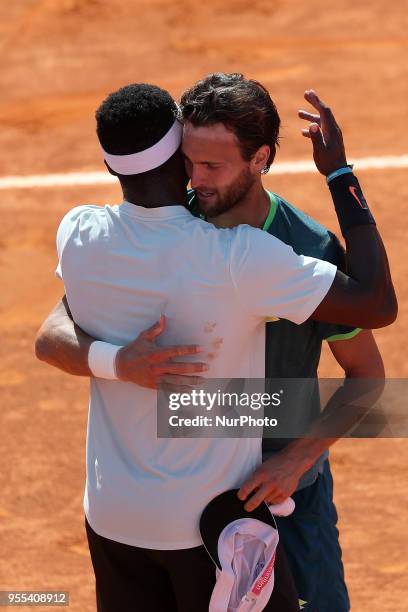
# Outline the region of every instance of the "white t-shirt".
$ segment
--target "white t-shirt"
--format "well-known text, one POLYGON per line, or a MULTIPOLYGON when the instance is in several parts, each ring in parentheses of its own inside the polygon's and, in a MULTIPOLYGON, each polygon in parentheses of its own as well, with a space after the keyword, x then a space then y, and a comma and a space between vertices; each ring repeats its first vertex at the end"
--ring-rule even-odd
MULTIPOLYGON (((83 330, 98 339, 120 345, 127 344, 159 319, 163 312, 168 326, 158 341, 161 345, 198 343, 209 351, 196 357, 200 360, 209 360, 210 368, 206 376, 213 378, 264 378, 265 340, 265 317, 276 316, 300 323, 310 316, 329 290, 337 269, 329 263, 295 254, 293 250, 269 234, 245 225, 232 229, 219 229, 193 216, 182 205, 150 209, 125 202, 119 206, 81 206, 73 209, 63 219, 57 233, 59 264, 57 272, 63 279, 68 302, 74 319, 83 330)), ((252 438, 230 439, 158 439, 156 431, 156 392, 131 383, 92 378, 87 440, 87 478, 84 499, 85 513, 92 528, 101 535, 125 544, 154 549, 175 549, 201 545, 198 525, 200 514, 209 501, 224 490, 239 487, 261 461, 261 440, 252 438)))

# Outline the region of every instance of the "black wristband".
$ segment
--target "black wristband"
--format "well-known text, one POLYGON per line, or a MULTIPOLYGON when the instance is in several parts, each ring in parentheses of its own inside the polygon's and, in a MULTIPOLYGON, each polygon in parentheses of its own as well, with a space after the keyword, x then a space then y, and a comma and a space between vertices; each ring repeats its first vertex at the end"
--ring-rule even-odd
POLYGON ((368 207, 357 178, 351 173, 346 173, 333 178, 329 183, 329 187, 335 207, 335 208, 343 237, 349 229, 355 226, 375 224, 375 221, 368 207))

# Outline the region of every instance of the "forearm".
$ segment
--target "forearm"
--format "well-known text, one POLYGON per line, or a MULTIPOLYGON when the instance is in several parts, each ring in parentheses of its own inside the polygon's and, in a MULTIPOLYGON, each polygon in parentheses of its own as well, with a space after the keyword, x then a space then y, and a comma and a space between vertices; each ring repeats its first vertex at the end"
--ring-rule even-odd
POLYGON ((380 397, 384 388, 385 381, 383 372, 368 372, 363 369, 348 372, 343 385, 332 395, 318 419, 308 428, 303 437, 293 441, 281 451, 284 456, 296 466, 298 473, 303 474, 314 465, 321 455, 340 439, 352 432, 366 416, 369 411, 376 403, 380 397))
POLYGON ((65 296, 48 317, 37 334, 35 349, 37 358, 70 374, 81 376, 93 376, 97 378, 130 382, 149 389, 157 389, 159 385, 165 384, 167 389, 177 391, 185 388, 189 390, 202 382, 201 373, 209 370, 206 362, 188 361, 192 355, 195 356, 203 350, 197 345, 177 345, 162 347, 156 346, 156 340, 165 329, 165 316, 161 316, 160 321, 140 333, 135 339, 123 347, 99 341, 85 333, 73 320, 65 296), (185 356, 187 361, 179 361, 185 356), (177 363, 172 360, 178 358, 177 363))
MULTIPOLYGON (((368 304, 375 305, 376 311, 381 305, 383 309, 384 321, 389 315, 390 311, 396 308, 396 301, 386 252, 373 218, 369 210, 357 179, 353 174, 349 173, 335 178, 329 182, 329 186, 341 229, 346 243, 346 254, 347 274, 355 283, 355 298, 357 302, 366 299, 368 304)), ((372 327, 368 325, 364 327, 372 327)))
MULTIPOLYGON (((349 215, 350 209, 358 204, 349 201, 354 199, 350 192, 358 185, 353 174, 346 174, 335 178, 336 188, 331 191, 340 225, 346 242, 346 252, 347 274, 338 271, 330 290, 312 315, 312 319, 324 321, 335 321, 340 324, 371 329, 391 324, 397 316, 397 304, 386 253, 380 236, 375 225, 371 220, 370 214, 364 209, 349 215)), ((359 191, 359 199, 365 202, 363 194, 359 191)))
POLYGON ((35 345, 35 351, 37 358, 69 374, 80 376, 90 376, 91 372, 88 365, 88 358, 89 348, 94 339, 79 328, 72 319, 67 316, 67 310, 63 302, 60 302, 41 327, 37 335, 35 345))

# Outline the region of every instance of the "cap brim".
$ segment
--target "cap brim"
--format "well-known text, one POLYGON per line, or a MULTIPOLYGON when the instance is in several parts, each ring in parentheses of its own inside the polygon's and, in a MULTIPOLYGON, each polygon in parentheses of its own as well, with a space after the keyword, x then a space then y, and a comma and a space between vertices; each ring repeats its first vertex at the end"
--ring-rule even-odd
POLYGON ((221 567, 218 555, 218 540, 221 533, 228 524, 234 521, 242 518, 251 519, 255 519, 270 525, 276 529, 276 523, 266 503, 262 502, 257 508, 250 512, 246 511, 244 507, 245 502, 241 501, 237 496, 238 489, 232 489, 224 492, 216 497, 207 505, 202 513, 200 520, 200 532, 205 547, 212 560, 221 571, 221 567))

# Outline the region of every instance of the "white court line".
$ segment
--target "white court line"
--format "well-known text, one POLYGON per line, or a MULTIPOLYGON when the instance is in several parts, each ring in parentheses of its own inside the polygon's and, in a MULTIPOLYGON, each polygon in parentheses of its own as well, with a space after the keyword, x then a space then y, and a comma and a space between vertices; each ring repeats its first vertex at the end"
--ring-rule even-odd
MULTIPOLYGON (((380 169, 404 168, 408 167, 408 154, 398 156, 370 157, 350 160, 350 163, 353 163, 356 171, 361 170, 380 169)), ((269 174, 274 174, 278 175, 317 172, 314 162, 310 160, 304 161, 281 162, 272 165, 269 174)))
MULTIPOLYGON (((111 184, 116 182, 116 178, 111 175, 106 171, 98 172, 76 172, 42 175, 8 176, 0 178, 0 190, 13 189, 42 188, 47 187, 91 185, 96 185, 111 184)), ((408 168, 408 154, 398 156, 370 157, 351 160, 355 165, 355 170, 388 169, 408 168)), ((299 161, 278 162, 271 167, 269 174, 275 175, 296 174, 317 172, 314 162, 309 160, 299 161)))

